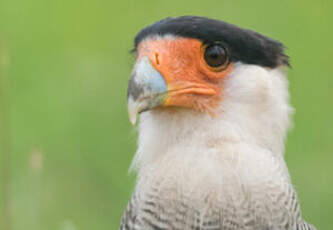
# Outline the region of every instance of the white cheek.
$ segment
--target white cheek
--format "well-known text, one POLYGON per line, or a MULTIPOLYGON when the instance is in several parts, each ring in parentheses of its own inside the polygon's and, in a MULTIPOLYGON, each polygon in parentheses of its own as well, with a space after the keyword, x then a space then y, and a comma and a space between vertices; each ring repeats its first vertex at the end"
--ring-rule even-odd
POLYGON ((264 68, 258 66, 252 65, 236 64, 234 70, 227 78, 224 85, 225 91, 225 97, 233 101, 248 103, 262 103, 266 102, 270 98, 271 90, 271 77, 268 71, 264 68))

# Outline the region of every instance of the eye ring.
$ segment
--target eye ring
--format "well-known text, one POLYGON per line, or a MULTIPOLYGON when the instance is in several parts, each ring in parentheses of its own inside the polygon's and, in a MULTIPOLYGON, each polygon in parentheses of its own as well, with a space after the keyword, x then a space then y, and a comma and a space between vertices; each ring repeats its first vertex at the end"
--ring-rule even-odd
POLYGON ((227 50, 222 44, 218 43, 212 43, 214 44, 205 45, 204 48, 203 58, 208 66, 214 71, 216 71, 216 72, 224 70, 228 66, 229 62, 229 58, 227 50))

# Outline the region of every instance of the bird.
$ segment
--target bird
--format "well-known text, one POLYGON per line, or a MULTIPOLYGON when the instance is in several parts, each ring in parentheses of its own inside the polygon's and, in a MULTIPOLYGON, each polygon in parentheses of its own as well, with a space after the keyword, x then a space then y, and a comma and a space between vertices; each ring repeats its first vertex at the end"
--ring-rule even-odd
POLYGON ((284 157, 286 134, 292 125, 291 118, 294 110, 291 106, 286 73, 290 66, 288 57, 285 53, 285 46, 280 42, 249 29, 245 29, 220 20, 190 15, 191 16, 168 17, 143 28, 135 37, 133 53, 136 57, 128 85, 127 102, 129 116, 131 123, 135 124, 138 116, 138 146, 130 169, 136 172, 137 179, 134 191, 121 219, 120 230, 309 230, 316 230, 314 226, 303 220, 297 194, 293 186, 284 157))

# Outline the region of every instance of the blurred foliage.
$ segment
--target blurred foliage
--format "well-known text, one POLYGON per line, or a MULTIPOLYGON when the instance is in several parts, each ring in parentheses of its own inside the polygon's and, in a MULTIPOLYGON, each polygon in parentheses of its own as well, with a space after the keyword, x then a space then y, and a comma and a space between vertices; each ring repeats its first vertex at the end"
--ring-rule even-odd
MULTIPOLYGON (((306 0, 288 1, 244 0, 234 1, 226 0, 184 1, 175 0, 163 1, 151 0, 147 1, 73 0, 32 0, 28 1, 10 0, 0 0, 0 55, 6 62, 0 66, 2 96, 0 103, 4 104, 0 117, 7 128, 0 130, 0 137, 10 143, 10 165, 2 156, 0 165, 9 167, 9 188, 3 188, 4 183, 0 183, 0 212, 3 217, 6 213, 4 193, 9 190, 13 230, 70 230, 117 229, 123 211, 134 187, 134 176, 129 176, 127 171, 136 148, 136 134, 128 121, 126 107, 126 90, 133 58, 129 53, 136 33, 144 26, 165 17, 191 14, 217 18, 260 32, 282 41, 287 46, 293 68, 289 72, 292 103, 296 108, 294 129, 289 134, 286 157, 293 181, 300 197, 304 217, 320 229, 330 229, 333 206, 332 154, 333 146, 332 120, 333 112, 332 40, 333 2, 329 0, 310 1, 306 0)), ((1 146, 0 151, 4 157, 7 150, 1 146)), ((0 222, 0 229, 4 228, 4 224, 0 222)))

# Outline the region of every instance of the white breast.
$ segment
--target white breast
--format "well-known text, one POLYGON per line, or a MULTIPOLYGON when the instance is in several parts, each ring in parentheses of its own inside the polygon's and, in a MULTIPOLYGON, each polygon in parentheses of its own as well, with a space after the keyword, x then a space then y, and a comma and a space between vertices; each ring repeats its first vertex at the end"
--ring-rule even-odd
POLYGON ((190 199, 192 204, 202 210, 212 210, 212 206, 224 206, 237 205, 237 200, 242 206, 244 199, 250 198, 252 205, 257 205, 263 213, 267 211, 267 207, 272 206, 272 201, 265 196, 274 192, 289 194, 291 187, 288 172, 283 158, 284 140, 290 123, 289 118, 292 110, 289 105, 288 86, 283 68, 271 70, 252 65, 236 64, 234 71, 225 80, 222 85, 223 91, 221 106, 215 117, 192 110, 176 108, 170 109, 157 109, 143 113, 140 118, 138 149, 131 168, 138 171, 138 182, 136 190, 142 198, 158 191, 160 200, 178 200, 185 196, 190 199))

